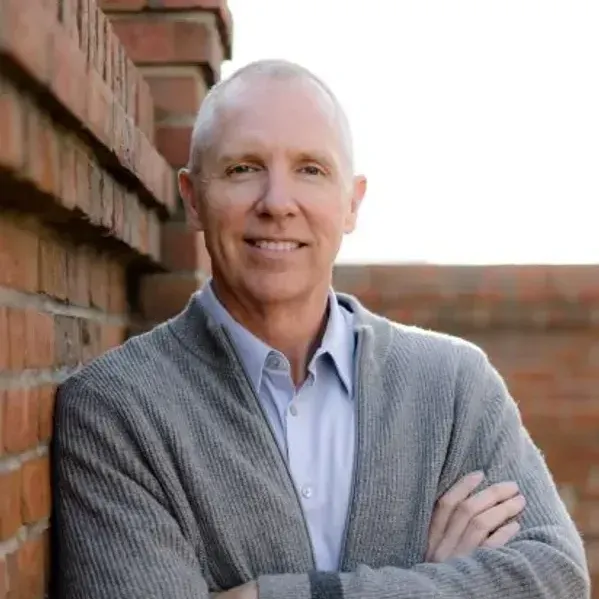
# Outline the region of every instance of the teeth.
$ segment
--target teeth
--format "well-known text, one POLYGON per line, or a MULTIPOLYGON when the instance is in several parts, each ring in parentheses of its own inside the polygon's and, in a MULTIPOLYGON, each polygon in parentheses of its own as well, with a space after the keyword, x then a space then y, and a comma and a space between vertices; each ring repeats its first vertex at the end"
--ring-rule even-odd
POLYGON ((295 242, 287 241, 276 241, 258 240, 254 241, 254 245, 262 249, 274 251, 291 251, 299 248, 299 243, 295 242))

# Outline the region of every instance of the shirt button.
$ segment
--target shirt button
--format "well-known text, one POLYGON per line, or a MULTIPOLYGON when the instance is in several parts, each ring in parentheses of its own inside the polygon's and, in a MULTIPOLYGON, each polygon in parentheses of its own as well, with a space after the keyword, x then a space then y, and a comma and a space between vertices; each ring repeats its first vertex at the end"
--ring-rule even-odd
POLYGON ((283 358, 275 354, 270 354, 267 359, 267 366, 275 370, 284 370, 286 366, 285 361, 283 358))
POLYGON ((312 496, 313 492, 312 488, 308 485, 306 485, 301 488, 301 494, 304 498, 308 499, 312 496))
POLYGON ((296 406, 295 405, 291 405, 289 409, 289 411, 292 416, 296 416, 298 415, 298 411, 296 406))

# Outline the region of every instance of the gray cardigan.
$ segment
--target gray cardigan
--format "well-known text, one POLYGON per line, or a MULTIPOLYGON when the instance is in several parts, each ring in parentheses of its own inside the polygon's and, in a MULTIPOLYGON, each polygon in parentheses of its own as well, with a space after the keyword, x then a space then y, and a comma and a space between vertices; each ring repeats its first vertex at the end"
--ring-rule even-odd
POLYGON ((53 599, 204 599, 211 593, 257 579, 261 599, 581 599, 589 597, 589 579, 582 542, 563 504, 542 457, 522 425, 518 410, 503 382, 480 349, 463 340, 393 323, 366 311, 354 298, 339 295, 339 301, 356 313, 357 359, 355 376, 357 407, 356 464, 340 572, 316 572, 307 527, 290 473, 226 331, 211 323, 194 298, 180 315, 99 358, 67 380, 58 392, 53 456, 55 560, 60 579, 53 599), (486 471, 487 481, 516 480, 527 499, 521 533, 503 549, 479 549, 467 557, 438 564, 424 563, 429 523, 436 499, 464 474, 479 469, 486 471))

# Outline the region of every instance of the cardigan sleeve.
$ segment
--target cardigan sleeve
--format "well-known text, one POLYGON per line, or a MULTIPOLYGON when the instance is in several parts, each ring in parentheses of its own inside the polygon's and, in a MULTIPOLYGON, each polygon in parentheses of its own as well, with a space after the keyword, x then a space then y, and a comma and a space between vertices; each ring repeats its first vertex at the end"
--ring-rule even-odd
POLYGON ((376 569, 363 565, 348 573, 312 573, 259 577, 260 599, 487 599, 588 599, 590 595, 589 574, 581 538, 560 497, 542 455, 523 426, 518 408, 501 377, 480 350, 468 346, 463 352, 456 388, 455 437, 446 465, 444 477, 450 484, 473 470, 485 470, 487 484, 508 480, 516 481, 527 500, 527 506, 520 519, 521 529, 518 535, 503 548, 480 548, 468 556, 441 563, 422 563, 408 570, 391 567, 376 569))
POLYGON ((134 415, 107 395, 80 382, 67 381, 58 391, 53 446, 53 487, 54 491, 53 538, 54 575, 52 597, 58 599, 208 599, 209 591, 193 548, 170 513, 164 495, 128 425, 134 415))

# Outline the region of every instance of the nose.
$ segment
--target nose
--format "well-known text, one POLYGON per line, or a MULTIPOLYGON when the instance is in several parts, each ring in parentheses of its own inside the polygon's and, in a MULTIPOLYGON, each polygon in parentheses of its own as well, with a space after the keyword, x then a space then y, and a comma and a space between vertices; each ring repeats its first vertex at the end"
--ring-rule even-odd
POLYGON ((257 204, 257 208, 261 216, 268 217, 275 219, 281 219, 293 216, 298 213, 298 205, 294 193, 293 179, 292 174, 282 165, 275 165, 268 169, 262 196, 257 204))

